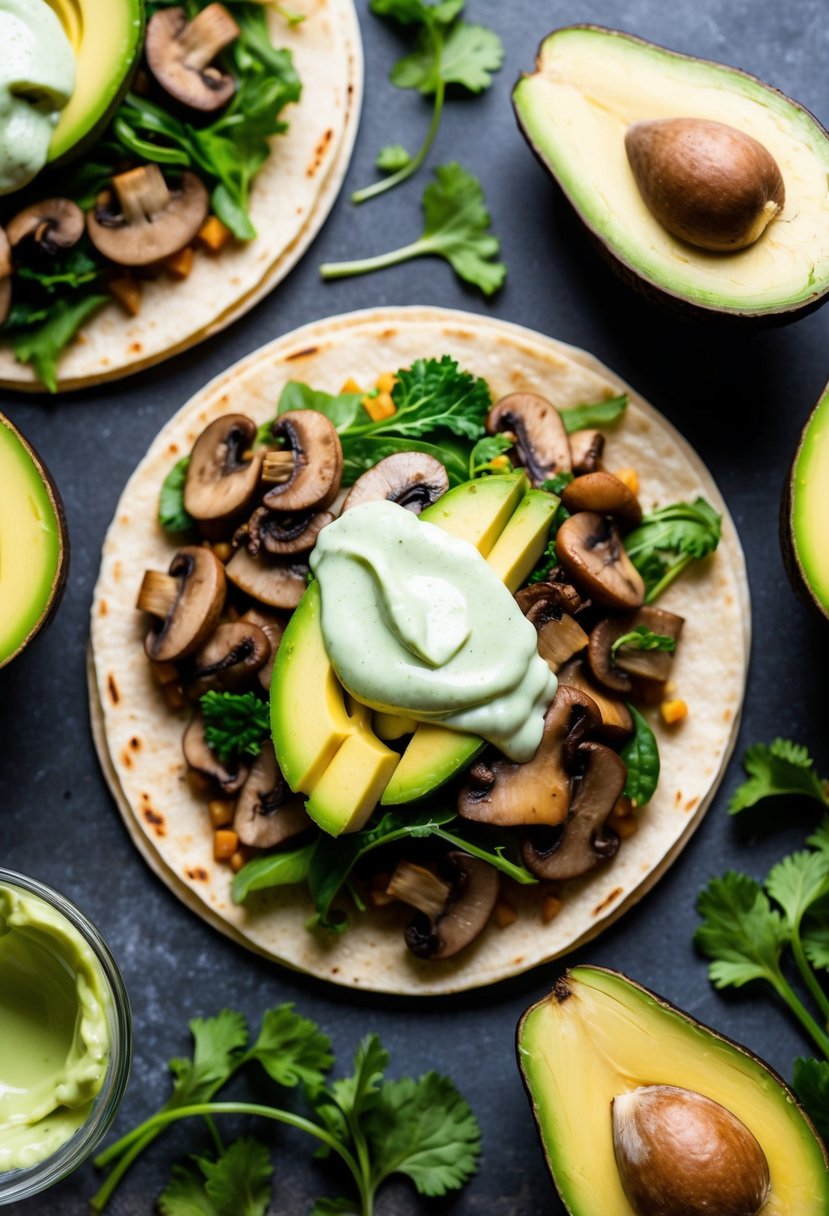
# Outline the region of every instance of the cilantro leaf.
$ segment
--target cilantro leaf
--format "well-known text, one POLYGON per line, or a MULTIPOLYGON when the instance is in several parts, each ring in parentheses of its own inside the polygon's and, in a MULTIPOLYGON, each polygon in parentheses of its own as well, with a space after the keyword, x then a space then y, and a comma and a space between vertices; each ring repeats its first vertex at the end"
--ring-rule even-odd
POLYGON ((805 921, 802 937, 805 954, 812 966, 822 970, 829 970, 829 922, 822 920, 815 922, 810 918, 805 921))
POLYGON ((804 916, 815 903, 829 893, 829 856, 818 852, 803 850, 785 857, 771 869, 765 883, 766 890, 773 900, 783 909, 788 935, 799 933, 800 924, 804 916))
POLYGON ((380 1084, 389 1062, 389 1054, 376 1034, 369 1034, 363 1038, 356 1051, 351 1075, 334 1081, 328 1092, 351 1125, 359 1120, 367 1110, 376 1104, 380 1084))
POLYGON ((219 1216, 217 1209, 205 1191, 203 1178, 192 1169, 176 1164, 172 1169, 170 1179, 156 1202, 162 1216, 219 1216))
POLYGON ((826 854, 829 854, 829 815, 826 815, 821 821, 817 828, 807 839, 808 844, 826 854))
POLYGON ((171 532, 182 532, 188 530, 196 524, 185 508, 183 496, 187 472, 191 458, 188 454, 176 462, 163 481, 159 498, 158 517, 161 528, 171 532))
POLYGON ((619 649, 626 648, 636 650, 668 652, 673 653, 676 647, 676 641, 668 636, 655 633, 642 624, 623 634, 612 643, 610 650, 611 662, 615 663, 619 649))
POLYGON ((743 766, 749 778, 733 792, 728 805, 729 813, 735 814, 742 810, 755 805, 764 798, 785 794, 796 794, 812 798, 825 806, 829 806, 829 801, 823 783, 814 769, 814 762, 806 748, 786 739, 778 738, 768 745, 756 744, 747 749, 743 758, 743 766))
POLYGON ((366 1137, 374 1159, 373 1182, 375 1186, 392 1173, 404 1173, 412 1180, 421 1195, 441 1196, 462 1186, 475 1173, 481 1146, 481 1132, 471 1109, 448 1078, 430 1072, 416 1081, 410 1078, 384 1082, 377 1100, 366 1117, 366 1137))
MULTIPOLYGON (((489 230, 490 219, 479 180, 453 161, 435 169, 435 181, 426 186, 422 201, 425 219, 423 232, 419 239, 392 252, 354 261, 323 264, 319 270, 324 280, 368 273, 421 256, 445 257, 461 280, 476 286, 486 295, 492 295, 502 286, 506 276, 506 265, 495 260, 501 243, 489 230)), ((385 185, 396 180, 391 176, 381 184, 385 185)))
POLYGON ((793 1078, 793 1088, 819 1133, 825 1140, 829 1140, 829 1062, 810 1058, 799 1058, 794 1061, 793 1078))
POLYGON ((231 1144, 216 1161, 200 1158, 199 1165, 205 1177, 205 1191, 212 1201, 219 1216, 265 1216, 270 1206, 273 1169, 268 1148, 253 1137, 243 1137, 231 1144))
POLYGON ((660 760, 657 742, 651 727, 633 704, 628 703, 634 726, 634 732, 621 749, 619 754, 627 767, 627 775, 624 793, 635 806, 643 806, 651 799, 657 787, 660 771, 660 760))
POLYGON ((302 1085, 310 1092, 315 1092, 322 1086, 333 1061, 330 1038, 313 1022, 295 1013, 291 1003, 266 1010, 258 1037, 249 1050, 246 1058, 258 1061, 272 1079, 284 1087, 302 1085))
POLYGON ((210 690, 198 699, 204 719, 204 736, 208 745, 223 765, 233 757, 243 755, 258 756, 264 740, 270 736, 269 705, 253 692, 239 694, 210 690))
POLYGON ((622 417, 628 405, 628 395, 624 393, 618 396, 594 403, 585 404, 567 409, 560 409, 559 412, 567 434, 586 428, 599 428, 612 424, 622 417))
POLYGON ((660 508, 644 516, 642 522, 625 537, 624 544, 628 555, 644 580, 646 589, 645 603, 652 603, 683 571, 693 561, 708 556, 717 548, 721 533, 721 517, 703 498, 699 497, 691 504, 680 502, 660 508))
POLYGON ((411 161, 411 157, 407 150, 400 144, 386 145, 378 154, 375 163, 377 168, 384 172, 396 172, 407 167, 411 161))
POLYGON ((721 878, 712 879, 700 893, 696 909, 703 918, 703 924, 698 927, 694 940, 701 951, 713 961, 709 967, 709 975, 716 988, 739 987, 755 979, 764 979, 776 986, 780 977, 780 958, 782 949, 789 936, 781 915, 772 908, 768 898, 758 882, 746 875, 730 871, 721 878))
POLYGON ((193 1058, 174 1058, 168 1062, 175 1079, 172 1093, 163 1110, 210 1100, 217 1090, 226 1082, 242 1061, 248 1038, 247 1024, 241 1013, 226 1009, 214 1017, 206 1019, 197 1018, 190 1021, 189 1026, 194 1042, 193 1058))

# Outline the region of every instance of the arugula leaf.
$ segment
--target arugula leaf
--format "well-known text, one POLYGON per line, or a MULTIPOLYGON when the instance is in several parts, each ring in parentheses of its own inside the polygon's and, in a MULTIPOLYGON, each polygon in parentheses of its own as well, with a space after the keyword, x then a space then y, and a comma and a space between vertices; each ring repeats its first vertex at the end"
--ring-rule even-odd
POLYGON ((378 154, 375 163, 377 168, 384 172, 396 172, 408 166, 411 160, 411 156, 401 144, 386 145, 378 154))
POLYGON ((324 414, 332 423, 340 435, 346 433, 353 425, 372 422, 362 403, 364 393, 343 393, 335 395, 316 390, 301 382, 289 381, 282 390, 277 409, 277 416, 290 411, 311 409, 324 414))
MULTIPOLYGON (((336 279, 367 273, 423 256, 445 257, 461 280, 478 287, 485 295, 492 295, 502 286, 506 275, 506 265, 495 260, 501 242, 489 231, 490 219, 479 180, 453 161, 435 169, 435 181, 428 185, 423 193, 424 229, 420 238, 392 252, 354 261, 323 264, 319 270, 323 279, 336 279)), ((379 184, 385 186, 396 178, 390 177, 379 184)))
POLYGON ((628 405, 628 394, 624 393, 618 396, 594 403, 585 404, 567 409, 558 410, 567 434, 586 428, 599 428, 612 424, 622 417, 628 405))
POLYGON ((309 844, 290 850, 284 850, 255 858, 247 863, 234 877, 231 886, 231 896, 235 904, 242 904, 252 892, 272 887, 299 884, 307 881, 310 870, 311 860, 317 844, 316 839, 309 844))
POLYGON ((57 391, 57 364, 60 354, 74 337, 85 321, 109 299, 107 295, 93 294, 74 299, 67 297, 58 299, 45 314, 35 314, 44 318, 34 327, 15 335, 12 344, 15 357, 18 361, 29 363, 46 388, 53 393, 57 391))
POLYGON ((657 787, 660 771, 660 761, 657 742, 653 732, 646 720, 633 704, 626 703, 633 719, 634 733, 620 750, 620 755, 627 767, 627 776, 624 793, 630 799, 634 806, 643 806, 651 799, 657 787))
POLYGON ((722 517, 700 496, 691 504, 680 502, 660 508, 644 516, 642 522, 625 537, 624 544, 629 557, 643 578, 646 588, 645 603, 650 604, 684 571, 691 562, 710 555, 717 547, 720 539, 722 517))
POLYGON ((611 662, 615 664, 618 651, 623 648, 648 651, 675 652, 676 643, 674 639, 666 635, 657 634, 642 624, 618 637, 610 647, 611 662))
POLYGON ((716 988, 739 987, 753 980, 764 979, 776 987, 781 979, 780 960, 782 949, 788 938, 787 929, 780 914, 772 908, 767 896, 756 879, 730 870, 721 878, 712 879, 697 898, 697 910, 704 919, 695 934, 695 942, 702 952, 714 961, 709 965, 709 975, 716 988))
POLYGON ((161 528, 171 532, 183 532, 195 526, 195 521, 185 509, 183 497, 187 471, 190 461, 190 455, 186 455, 176 462, 163 481, 159 498, 158 517, 161 528))
POLYGON ((266 1010, 258 1037, 247 1053, 246 1059, 256 1060, 273 1080, 284 1087, 304 1086, 309 1093, 315 1093, 323 1086, 326 1074, 332 1066, 331 1040, 315 1023, 295 1013, 291 1003, 266 1010))
POLYGON ((248 1032, 244 1015, 226 1008, 213 1018, 190 1020, 189 1027, 193 1038, 194 1048, 192 1058, 174 1058, 169 1061, 169 1067, 175 1079, 172 1094, 162 1109, 167 1110, 210 1100, 218 1089, 227 1081, 243 1060, 243 1052, 248 1040, 248 1032))
POLYGON ((758 803, 765 798, 785 794, 795 794, 813 798, 824 806, 829 806, 829 801, 824 784, 815 771, 814 762, 806 748, 789 740, 778 738, 768 745, 756 744, 747 749, 743 758, 743 766, 749 778, 733 792, 728 804, 729 814, 735 814, 758 803))
POLYGON ((421 1195, 440 1196, 465 1184, 476 1171, 481 1147, 480 1129, 469 1106, 448 1078, 430 1072, 416 1081, 410 1078, 384 1082, 377 1101, 366 1117, 366 1136, 374 1161, 372 1176, 375 1187, 393 1173, 403 1173, 412 1180, 421 1195))
POLYGON ((231 758, 241 755, 258 756, 263 742, 270 734, 269 705, 252 692, 241 694, 211 690, 199 698, 204 721, 204 736, 208 746, 216 755, 222 764, 227 764, 231 758))
POLYGON ((468 465, 468 479, 471 480, 484 475, 508 473, 512 471, 512 463, 505 455, 514 445, 513 440, 505 435, 499 433, 478 440, 470 453, 468 465))
POLYGON ((199 1166, 205 1177, 205 1192, 214 1203, 218 1216, 265 1216, 270 1206, 273 1169, 268 1148, 254 1137, 244 1137, 233 1142, 215 1162, 200 1157, 199 1166))
POLYGON ((819 1133, 825 1141, 829 1141, 829 1062, 810 1058, 799 1058, 794 1061, 793 1076, 793 1088, 819 1133))

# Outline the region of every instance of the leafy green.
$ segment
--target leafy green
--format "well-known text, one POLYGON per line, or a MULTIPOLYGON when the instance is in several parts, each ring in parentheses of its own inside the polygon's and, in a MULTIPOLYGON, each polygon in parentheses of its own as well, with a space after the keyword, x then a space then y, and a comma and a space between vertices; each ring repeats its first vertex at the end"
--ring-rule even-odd
POLYGON ((320 1089, 333 1062, 330 1038, 311 1021, 297 1014, 290 1003, 266 1010, 258 1037, 247 1054, 247 1059, 256 1060, 273 1080, 284 1087, 304 1086, 307 1092, 314 1093, 320 1089))
POLYGON ((343 466, 342 485, 351 485, 358 477, 387 456, 400 452, 421 452, 432 456, 443 464, 448 474, 450 486, 458 485, 468 479, 468 464, 465 447, 461 443, 439 436, 440 443, 429 443, 419 440, 399 438, 383 434, 346 437, 343 443, 343 466))
POLYGON ((312 388, 303 382, 289 381, 282 390, 277 408, 278 416, 290 411, 310 409, 324 414, 332 423, 341 436, 347 433, 350 427, 359 424, 370 424, 371 420, 362 403, 364 393, 344 393, 333 395, 312 388))
POLYGON ((231 897, 236 904, 243 903, 251 893, 273 887, 299 884, 307 881, 312 857, 317 844, 316 840, 310 844, 257 857, 248 862, 234 877, 231 887, 231 897))
POLYGON ((95 294, 72 297, 61 297, 46 311, 36 311, 32 320, 37 317, 37 323, 31 327, 14 334, 12 344, 15 357, 18 361, 30 364, 46 388, 51 392, 57 392, 57 364, 60 354, 75 336, 85 321, 109 299, 108 295, 95 294))
MULTIPOLYGON (((460 279, 478 287, 485 295, 492 295, 502 286, 506 275, 506 265, 495 260, 501 242, 489 231, 490 219, 479 180, 457 163, 453 162, 436 168, 434 181, 427 186, 423 193, 424 229, 420 238, 392 252, 359 260, 321 265, 320 271, 323 279, 333 279, 368 273, 421 256, 439 256, 448 261, 460 279)), ((383 187, 394 180, 393 176, 382 181, 383 187)))
POLYGON ((731 870, 721 878, 712 879, 697 898, 697 909, 704 922, 696 931, 695 942, 704 954, 713 960, 709 968, 709 975, 716 988, 739 987, 753 980, 764 979, 776 987, 781 979, 780 960, 783 947, 787 939, 787 931, 780 913, 772 909, 769 899, 758 882, 746 875, 731 870))
POLYGON ((488 474, 509 473, 512 469, 512 462, 505 458, 505 454, 514 446, 513 440, 500 433, 477 440, 470 453, 468 465, 468 476, 470 480, 488 474), (499 462, 496 466, 495 461, 499 462))
POLYGON ((666 635, 657 634, 642 624, 623 634, 612 643, 610 650, 611 662, 616 662, 616 656, 622 648, 647 651, 674 652, 676 643, 674 639, 666 635))
POLYGON ((60 286, 76 288, 89 284, 101 275, 101 267, 81 243, 64 252, 59 252, 42 265, 22 265, 16 270, 17 281, 36 284, 47 294, 54 294, 60 286))
POLYGON ((189 1026, 194 1045, 192 1057, 179 1057, 169 1060, 169 1067, 174 1077, 173 1091, 163 1109, 167 1110, 209 1100, 240 1066, 248 1039, 247 1025, 241 1013, 226 1009, 212 1018, 191 1020, 189 1026))
POLYGON ((174 1167, 171 1179, 157 1202, 163 1216, 265 1216, 270 1206, 272 1167, 268 1148, 252 1137, 244 1137, 234 1142, 216 1158, 201 1156, 194 1158, 199 1171, 180 1166, 174 1167))
POLYGON ((829 1141, 829 1061, 809 1058, 796 1058, 793 1068, 793 1088, 819 1133, 825 1141, 829 1141))
POLYGON ((634 733, 621 749, 620 754, 627 767, 627 776, 624 793, 635 806, 643 806, 651 799, 657 787, 660 770, 660 761, 657 742, 653 732, 645 719, 635 706, 628 703, 634 726, 634 733))
POLYGON ((194 526, 195 522, 184 507, 184 487, 191 456, 187 455, 176 462, 163 481, 159 498, 158 517, 161 527, 170 532, 183 532, 194 526))
POLYGON ((789 740, 778 738, 767 744, 755 744, 747 749, 743 758, 743 766, 749 778, 734 791, 729 801, 728 810, 732 815, 753 806, 765 798, 787 794, 800 795, 812 798, 824 806, 829 806, 829 799, 823 782, 815 771, 814 762, 806 748, 789 740))
POLYGON ((483 432, 485 419, 491 404, 491 394, 486 381, 461 370, 454 359, 446 355, 439 359, 416 359, 409 369, 399 369, 392 393, 397 412, 390 417, 360 428, 363 433, 391 432, 397 435, 419 437, 441 428, 469 439, 477 439, 483 432))
POLYGON ((642 522, 625 537, 624 544, 628 555, 644 580, 646 589, 645 603, 652 603, 694 561, 710 555, 717 547, 720 539, 722 518, 703 498, 699 497, 691 504, 680 502, 660 508, 644 516, 642 522))
POLYGON ((177 1164, 172 1170, 170 1179, 158 1199, 158 1208, 163 1216, 219 1216, 216 1207, 205 1191, 203 1176, 194 1170, 177 1164))
POLYGON ((252 692, 240 694, 211 690, 200 697, 200 705, 204 720, 204 736, 209 748, 214 752, 222 764, 226 764, 234 757, 243 755, 257 756, 261 750, 262 742, 268 737, 270 732, 268 704, 252 692))
POLYGON ((586 428, 599 428, 612 424, 622 417, 628 405, 628 395, 624 393, 618 396, 594 403, 590 403, 559 411, 567 434, 586 428))
POLYGON ((476 95, 492 84, 492 74, 501 67, 504 56, 503 44, 497 34, 487 28, 465 22, 459 18, 465 6, 464 0, 443 0, 437 3, 428 3, 423 0, 371 0, 371 9, 375 14, 396 20, 400 25, 417 27, 415 50, 395 63, 390 74, 391 83, 400 89, 417 89, 422 95, 434 97, 431 122, 422 145, 413 157, 399 143, 383 148, 377 158, 378 169, 394 174, 352 194, 352 202, 360 203, 393 188, 414 174, 423 163, 435 139, 440 123, 447 86, 457 85, 476 95))

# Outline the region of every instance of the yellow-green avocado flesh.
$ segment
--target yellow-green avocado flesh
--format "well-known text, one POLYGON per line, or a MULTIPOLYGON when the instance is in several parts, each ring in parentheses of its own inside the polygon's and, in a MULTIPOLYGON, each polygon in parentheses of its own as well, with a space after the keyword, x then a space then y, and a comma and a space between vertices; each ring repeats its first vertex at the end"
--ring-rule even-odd
POLYGON ((826 540, 829 529, 829 385, 804 426, 791 470, 787 494, 784 501, 783 536, 784 555, 789 572, 796 589, 805 595, 824 617, 829 618, 829 545, 826 540))
POLYGON ((590 26, 575 26, 554 31, 540 46, 535 73, 521 77, 513 93, 516 116, 530 145, 557 182, 578 215, 623 277, 654 294, 681 301, 691 309, 742 316, 775 316, 812 308, 829 290, 829 134, 806 110, 777 90, 734 68, 679 54, 619 32, 590 26), (634 121, 692 116, 726 123, 754 137, 769 150, 782 171, 786 195, 784 210, 754 245, 735 253, 707 253, 673 237, 650 213, 637 188, 625 153, 624 134, 634 121))
POLYGON ((68 559, 68 542, 60 499, 48 473, 34 451, 4 415, 0 413, 0 484, 3 488, 0 516, 0 667, 4 666, 28 644, 45 624, 56 607, 63 589, 68 559))
POLYGON ((768 1160, 772 1189, 761 1216, 824 1216, 829 1210, 829 1163, 816 1131, 781 1078, 756 1057, 617 972, 584 965, 565 974, 549 997, 532 1007, 519 1022, 517 1041, 519 1065, 528 1091, 546 1158, 564 1205, 572 1216, 636 1216, 623 1191, 615 1162, 609 1105, 614 1097, 645 1085, 673 1085, 703 1094, 730 1110, 756 1137, 768 1160))
POLYGON ((59 18, 76 56, 76 87, 69 102, 62 112, 50 144, 48 162, 54 162, 71 152, 76 154, 100 132, 127 90, 143 46, 144 16, 144 0, 46 0, 59 18))

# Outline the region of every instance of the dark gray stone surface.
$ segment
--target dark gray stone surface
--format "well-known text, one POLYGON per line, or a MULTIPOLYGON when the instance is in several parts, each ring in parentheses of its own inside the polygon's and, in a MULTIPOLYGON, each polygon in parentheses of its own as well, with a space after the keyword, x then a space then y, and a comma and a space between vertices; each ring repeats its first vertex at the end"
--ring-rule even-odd
MULTIPOLYGON (((684 431, 707 461, 730 504, 748 554, 756 639, 740 747, 784 733, 808 744, 829 773, 825 686, 829 635, 797 604, 785 578, 777 544, 778 498, 796 437, 827 376, 826 310, 783 330, 711 333, 656 311, 618 283, 584 242, 515 128, 508 93, 519 70, 530 68, 537 43, 552 27, 581 20, 613 25, 693 54, 730 61, 775 84, 827 120, 829 31, 825 1, 700 0, 684 5, 644 0, 536 4, 535 0, 469 0, 470 16, 497 28, 507 45, 507 63, 486 97, 449 103, 431 165, 457 158, 482 177, 511 277, 494 304, 459 286, 447 265, 430 260, 326 287, 318 278, 319 262, 387 250, 419 231, 418 201, 427 176, 357 210, 344 198, 303 262, 268 301, 211 342, 129 381, 55 400, 4 395, 0 404, 48 460, 66 501, 73 549, 69 586, 57 620, 32 649, 0 676, 0 860, 54 885, 78 902, 106 935, 122 967, 134 1006, 137 1044, 133 1078, 116 1127, 124 1131, 159 1105, 167 1091, 165 1060, 187 1049, 186 1021, 229 1005, 243 1009, 253 1023, 269 1004, 291 999, 332 1034, 343 1063, 366 1031, 378 1030, 392 1053, 391 1075, 435 1068, 451 1073, 473 1104, 485 1131, 481 1172, 457 1200, 426 1204, 406 1185, 390 1185, 378 1201, 378 1216, 429 1211, 464 1216, 552 1216, 563 1211, 549 1183, 514 1060, 513 1033, 520 1012, 548 991, 564 964, 553 964, 506 984, 457 998, 417 1002, 340 991, 266 963, 231 944, 191 914, 151 875, 127 837, 99 773, 88 732, 84 662, 88 613, 103 535, 124 482, 160 426, 206 380, 274 336, 318 317, 372 305, 430 303, 473 309, 529 325, 592 351, 634 384, 684 431)), ((785 828, 751 835, 725 816, 726 797, 740 777, 736 759, 703 826, 661 885, 602 938, 566 960, 616 966, 755 1050, 788 1075, 793 1057, 809 1049, 781 1010, 760 997, 716 995, 691 944, 695 894, 709 877, 733 865, 761 876, 782 850, 800 846, 811 818, 803 808, 780 808, 785 828)), ((399 42, 358 0, 366 48, 367 88, 362 128, 347 187, 373 180, 372 160, 380 144, 399 140, 414 147, 429 118, 424 100, 392 89, 385 79, 399 42)), ((301 1214, 320 1193, 342 1193, 330 1169, 314 1164, 298 1136, 277 1133, 274 1213, 301 1214)), ((148 1213, 176 1154, 200 1143, 194 1127, 177 1133, 144 1158, 109 1208, 114 1216, 148 1213)), ((14 1207, 23 1216, 81 1213, 98 1180, 89 1165, 47 1195, 14 1207)))

